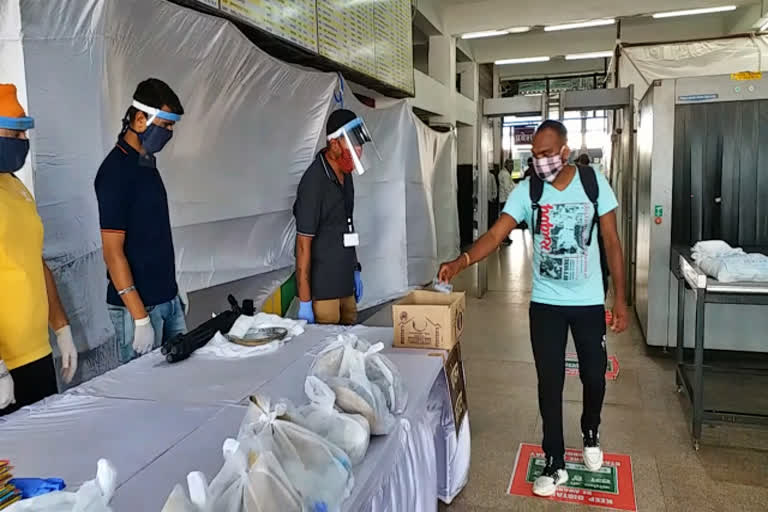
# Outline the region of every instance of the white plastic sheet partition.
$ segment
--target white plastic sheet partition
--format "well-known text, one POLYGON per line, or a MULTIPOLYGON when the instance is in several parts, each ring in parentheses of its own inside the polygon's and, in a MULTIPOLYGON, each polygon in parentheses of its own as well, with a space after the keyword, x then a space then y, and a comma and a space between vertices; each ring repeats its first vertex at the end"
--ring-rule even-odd
MULTIPOLYGON (((460 238, 457 205, 457 193, 458 189, 457 176, 457 141, 454 132, 447 134, 441 134, 430 129, 429 133, 434 134, 441 138, 448 138, 443 148, 436 159, 432 186, 433 194, 433 205, 432 214, 435 220, 437 243, 437 264, 459 256, 460 238)), ((422 153, 425 148, 421 148, 422 153)))
MULTIPOLYGON (((406 269, 407 245, 406 228, 406 208, 402 208, 406 195, 406 167, 418 161, 418 148, 407 102, 401 101, 386 109, 372 109, 362 104, 351 94, 345 94, 344 107, 352 110, 364 118, 382 158, 362 176, 355 176, 355 228, 360 234, 361 245, 357 248, 358 257, 363 267, 363 277, 365 292, 363 300, 359 305, 360 309, 379 304, 402 295, 408 288, 406 269)), ((363 151, 372 151, 364 146, 363 151)))
MULTIPOLYGON (((0 3, 0 83, 11 83, 16 85, 18 97, 21 104, 29 111, 26 92, 26 80, 25 76, 22 46, 20 35, 21 31, 21 25, 18 0, 5 0, 0 3)), ((32 169, 32 159, 28 159, 23 168, 15 174, 34 195, 34 189, 32 169)))
POLYGON ((635 84, 635 95, 637 100, 642 98, 653 80, 674 78, 721 75, 747 71, 760 71, 768 69, 768 36, 760 36, 681 43, 661 44, 642 46, 623 47, 619 68, 620 86, 625 87, 631 84, 635 84))
MULTIPOLYGON (((18 45, 22 47, 30 111, 38 119, 32 142, 38 204, 46 229, 46 258, 51 261, 81 352, 97 350, 112 334, 104 301, 106 282, 93 181, 102 159, 112 149, 136 84, 151 75, 167 81, 179 95, 187 111, 168 147, 157 158, 168 191, 180 286, 190 292, 292 266, 295 230, 291 211, 297 184, 318 150, 325 144, 324 120, 334 107, 333 92, 338 84, 337 75, 306 70, 275 60, 257 48, 228 22, 161 0, 70 0, 66 2, 12 1, 6 10, 16 21, 16 27, 5 18, 0 66, 18 65, 18 45)), ((358 255, 363 265, 366 291, 363 308, 400 295, 409 287, 408 259, 411 241, 427 244, 429 257, 449 242, 435 244, 435 233, 453 233, 453 227, 435 230, 434 209, 427 208, 406 226, 406 175, 418 171, 420 147, 408 105, 403 100, 386 109, 368 109, 347 93, 345 105, 361 114, 369 125, 384 160, 356 181, 356 225, 362 236, 358 255)), ((436 189, 419 194, 453 198, 438 208, 455 223, 455 173, 435 154, 438 164, 432 172, 436 189)), ((101 351, 83 366, 87 377, 111 367, 110 355, 101 351)), ((418 277, 423 282, 436 268, 418 277)))
POLYGON ((420 166, 410 165, 407 170, 406 208, 408 216, 408 277, 410 286, 419 286, 431 281, 435 277, 440 262, 455 256, 459 247, 458 217, 456 208, 457 188, 455 169, 452 164, 451 153, 455 151, 455 137, 450 133, 436 132, 421 122, 415 115, 410 113, 418 139, 418 155, 420 166))

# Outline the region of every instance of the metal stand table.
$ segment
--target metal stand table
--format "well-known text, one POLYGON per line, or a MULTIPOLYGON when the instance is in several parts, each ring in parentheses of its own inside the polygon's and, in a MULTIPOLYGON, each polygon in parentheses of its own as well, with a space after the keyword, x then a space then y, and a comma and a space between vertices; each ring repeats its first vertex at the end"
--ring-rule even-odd
POLYGON ((676 381, 679 393, 685 391, 693 407, 692 432, 694 449, 699 450, 703 424, 734 423, 760 425, 768 426, 768 415, 762 414, 713 409, 706 409, 704 403, 704 383, 705 371, 741 375, 753 375, 768 376, 766 369, 738 368, 721 365, 704 365, 704 341, 706 305, 709 303, 751 305, 768 305, 768 283, 723 283, 707 277, 685 254, 679 256, 679 268, 672 271, 678 280, 677 339, 677 358, 676 381), (693 290, 696 297, 695 327, 694 336, 695 342, 693 363, 686 362, 684 354, 685 310, 685 288, 693 290), (693 372, 693 381, 689 379, 688 371, 693 372))

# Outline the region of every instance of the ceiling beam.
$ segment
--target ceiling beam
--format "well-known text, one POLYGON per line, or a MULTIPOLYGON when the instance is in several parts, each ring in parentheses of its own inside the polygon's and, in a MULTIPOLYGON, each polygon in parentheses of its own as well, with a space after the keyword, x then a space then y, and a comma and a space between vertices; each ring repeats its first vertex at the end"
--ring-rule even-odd
MULTIPOLYGON (((592 29, 555 32, 538 31, 527 34, 472 40, 471 45, 474 51, 474 57, 477 62, 487 63, 505 59, 544 56, 554 57, 569 54, 584 53, 611 50, 615 47, 616 37, 616 27, 601 27, 592 29)), ((695 24, 685 18, 673 18, 662 20, 654 20, 646 18, 629 19, 622 23, 622 41, 626 43, 657 42, 673 40, 718 37, 728 34, 727 25, 724 17, 701 17, 695 24)))
POLYGON ((514 26, 535 26, 556 24, 573 21, 611 17, 628 17, 664 11, 688 9, 726 5, 748 5, 758 3, 758 0, 647 0, 640 2, 633 0, 587 0, 568 2, 560 0, 540 0, 533 2, 526 0, 482 0, 478 1, 457 3, 443 7, 443 20, 449 33, 455 35, 471 32, 508 28, 514 26))

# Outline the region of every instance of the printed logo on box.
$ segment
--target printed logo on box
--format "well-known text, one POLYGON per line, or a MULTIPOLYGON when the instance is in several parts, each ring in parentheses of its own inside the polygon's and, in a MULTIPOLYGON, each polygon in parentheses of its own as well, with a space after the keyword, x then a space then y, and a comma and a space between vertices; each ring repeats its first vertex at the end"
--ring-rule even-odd
POLYGON ((402 312, 400 316, 400 339, 409 344, 420 345, 430 345, 439 346, 441 339, 441 325, 427 318, 425 320, 425 324, 422 328, 418 327, 415 320, 411 320, 406 312, 402 312))

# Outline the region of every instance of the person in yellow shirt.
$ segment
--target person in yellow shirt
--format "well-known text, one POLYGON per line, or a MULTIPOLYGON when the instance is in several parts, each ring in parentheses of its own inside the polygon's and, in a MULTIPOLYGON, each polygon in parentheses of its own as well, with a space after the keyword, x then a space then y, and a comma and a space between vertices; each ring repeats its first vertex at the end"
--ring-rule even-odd
POLYGON ((25 131, 34 127, 34 120, 26 115, 18 101, 14 85, 0 83, 0 416, 6 415, 22 407, 36 402, 57 392, 57 381, 48 330, 49 325, 55 332, 57 343, 62 356, 62 379, 70 383, 77 367, 77 354, 67 316, 62 307, 53 277, 43 259, 43 226, 31 194, 14 173, 23 167, 29 151, 29 141, 25 131))

